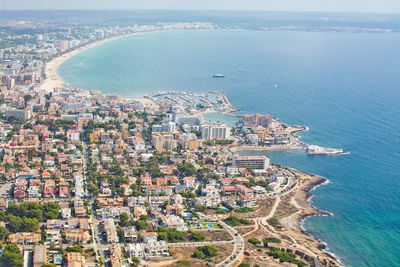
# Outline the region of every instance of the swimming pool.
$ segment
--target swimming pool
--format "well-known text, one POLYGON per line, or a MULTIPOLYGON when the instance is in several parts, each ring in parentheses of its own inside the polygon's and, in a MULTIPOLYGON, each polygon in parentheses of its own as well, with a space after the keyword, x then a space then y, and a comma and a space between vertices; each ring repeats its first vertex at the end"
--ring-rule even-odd
POLYGON ((211 229, 215 227, 211 224, 207 224, 206 226, 211 229))

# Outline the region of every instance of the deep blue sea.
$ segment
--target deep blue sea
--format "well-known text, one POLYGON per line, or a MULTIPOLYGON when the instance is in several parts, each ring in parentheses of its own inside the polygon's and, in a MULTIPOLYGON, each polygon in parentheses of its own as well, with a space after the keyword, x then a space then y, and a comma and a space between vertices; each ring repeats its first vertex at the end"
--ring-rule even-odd
POLYGON ((199 91, 223 90, 237 108, 249 112, 269 113, 288 123, 307 125, 311 130, 300 134, 304 142, 330 147, 344 148, 352 154, 340 156, 307 156, 303 151, 268 153, 272 161, 326 177, 331 182, 313 191, 312 203, 317 207, 334 213, 332 217, 313 217, 306 220, 305 228, 314 235, 328 244, 329 251, 337 255, 346 266, 400 266, 400 33, 356 33, 334 32, 280 31, 195 31, 146 33, 114 40, 85 51, 73 57, 60 66, 59 75, 66 81, 67 85, 101 90, 105 93, 119 93, 125 96, 139 96, 155 90, 176 90, 199 91), (227 77, 223 79, 212 79, 211 74, 222 73, 227 77))

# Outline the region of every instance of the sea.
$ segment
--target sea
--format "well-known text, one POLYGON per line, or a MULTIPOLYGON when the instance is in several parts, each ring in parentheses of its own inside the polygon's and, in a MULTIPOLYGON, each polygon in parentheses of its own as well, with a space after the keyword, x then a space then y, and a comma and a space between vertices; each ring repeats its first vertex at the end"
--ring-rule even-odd
MULTIPOLYGON (((94 89, 99 89, 105 93, 118 93, 126 97, 139 96, 158 90, 178 90, 199 92, 221 90, 227 94, 234 106, 244 113, 268 113, 285 122, 309 127, 309 131, 298 133, 304 143, 343 149, 350 155, 330 156, 308 155, 302 151, 266 152, 273 162, 325 177, 330 182, 314 189, 311 201, 317 208, 331 212, 333 216, 311 217, 305 220, 303 226, 312 235, 327 244, 327 250, 336 256, 346 266, 400 266, 400 48, 399 15, 371 15, 309 14, 303 15, 293 14, 257 13, 253 16, 226 13, 209 15, 201 14, 194 18, 222 23, 230 16, 236 19, 233 27, 227 27, 228 22, 218 30, 189 30, 147 33, 124 37, 91 48, 69 59, 59 67, 58 73, 67 86, 94 89), (225 78, 211 78, 216 73, 224 74, 225 78), (297 15, 297 24, 289 19, 297 15)), ((209 119, 234 123, 236 119, 209 113, 209 119)), ((178 22, 180 17, 172 16, 178 22)))

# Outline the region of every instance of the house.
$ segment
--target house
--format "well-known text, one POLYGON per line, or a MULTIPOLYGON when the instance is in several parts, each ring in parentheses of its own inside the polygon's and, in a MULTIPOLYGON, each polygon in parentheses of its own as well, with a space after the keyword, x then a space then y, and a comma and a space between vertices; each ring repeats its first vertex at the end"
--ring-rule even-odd
POLYGON ((3 212, 6 208, 7 210, 8 204, 8 200, 6 199, 0 199, 0 210, 3 210, 3 212))
POLYGON ((233 194, 237 192, 239 190, 234 186, 223 186, 221 187, 222 193, 222 194, 227 195, 233 194))
POLYGON ((76 217, 81 217, 79 218, 86 217, 86 208, 84 207, 74 207, 74 212, 76 217))
POLYGON ((118 243, 119 241, 119 240, 116 228, 114 221, 114 219, 105 219, 104 222, 104 229, 106 233, 107 242, 110 243, 118 243))
POLYGON ((132 243, 136 241, 137 239, 137 232, 135 227, 133 226, 128 226, 130 227, 125 227, 124 230, 124 236, 125 240, 130 240, 132 243))
POLYGON ((157 241, 157 237, 158 237, 157 233, 153 232, 143 232, 142 235, 143 242, 146 242, 157 241))
POLYGON ((48 229, 46 232, 46 240, 48 243, 52 243, 56 245, 57 245, 61 244, 62 239, 61 237, 60 230, 58 229, 48 229))
POLYGON ((65 238, 67 241, 67 242, 75 244, 86 244, 90 239, 90 234, 85 231, 81 229, 66 229, 64 230, 65 234, 65 238))
POLYGON ((267 191, 265 188, 257 185, 257 186, 252 187, 253 192, 256 194, 265 194, 267 191))
POLYGON ((162 240, 163 241, 157 241, 149 242, 145 243, 145 252, 147 253, 148 257, 166 257, 170 256, 167 242, 162 240))
POLYGON ((56 193, 55 182, 54 180, 49 179, 45 181, 44 187, 43 191, 44 197, 54 197, 55 193, 56 193))
POLYGON ((249 207, 253 207, 257 205, 257 202, 253 195, 241 195, 240 198, 240 204, 243 206, 249 207))
POLYGON ((163 177, 159 177, 155 179, 155 185, 158 186, 166 186, 168 183, 167 179, 163 177))
POLYGON ((168 196, 172 194, 172 191, 171 186, 162 186, 150 185, 146 187, 145 190, 146 195, 150 195, 153 194, 157 195, 164 194, 168 195, 168 196))
POLYGON ((165 209, 165 213, 168 215, 180 215, 183 210, 183 206, 181 204, 177 204, 175 205, 167 205, 165 209))
POLYGON ((176 228, 177 230, 184 231, 187 229, 184 221, 181 217, 174 215, 165 215, 160 217, 161 223, 160 221, 161 226, 169 228, 176 228))
POLYGON ((112 244, 109 246, 110 258, 110 262, 112 267, 120 267, 125 266, 125 262, 124 259, 123 254, 119 245, 120 244, 112 244))
POLYGON ((10 243, 24 245, 29 245, 38 244, 41 240, 41 235, 37 233, 21 232, 16 232, 18 233, 11 234, 8 236, 8 240, 10 243))
POLYGON ((219 195, 218 194, 216 195, 204 196, 200 197, 196 197, 196 205, 202 205, 208 207, 217 207, 221 203, 221 199, 219 195))
POLYGON ((245 195, 253 195, 253 190, 252 190, 244 185, 238 185, 236 186, 240 194, 245 195))
POLYGON ((277 182, 272 182, 268 184, 268 188, 272 191, 273 191, 277 190, 280 186, 281 185, 277 182))
POLYGON ((91 267, 96 266, 96 263, 92 262, 86 262, 86 259, 81 253, 77 252, 68 252, 66 257, 67 263, 67 267, 91 267))
POLYGON ((68 139, 73 142, 77 142, 79 141, 80 133, 78 130, 68 130, 66 136, 67 134, 68 139))
POLYGON ((130 244, 129 243, 127 251, 128 250, 129 257, 136 257, 142 259, 145 257, 145 250, 144 245, 139 243, 134 243, 136 244, 130 244))
POLYGON ((194 188, 195 186, 195 178, 191 176, 186 176, 188 177, 184 177, 183 180, 184 184, 186 187, 187 188, 194 188))
POLYGON ((134 209, 133 214, 134 218, 138 218, 142 215, 147 215, 147 211, 145 207, 143 206, 135 206, 134 209))
POLYGON ((39 198, 41 196, 40 187, 38 186, 30 186, 28 189, 28 198, 39 198))
POLYGON ((117 218, 121 215, 119 214, 125 213, 128 215, 130 215, 130 211, 129 207, 125 207, 122 206, 118 207, 111 207, 99 209, 97 209, 97 215, 104 219, 115 218, 117 218))
POLYGON ((36 245, 34 246, 33 255, 33 267, 41 267, 46 264, 48 263, 47 260, 47 251, 46 246, 42 245, 36 245))
POLYGON ((71 218, 72 214, 71 216, 71 209, 69 208, 65 208, 61 209, 61 216, 63 219, 67 219, 71 218))
POLYGON ((222 179, 221 180, 221 184, 225 186, 228 186, 232 184, 232 179, 224 178, 222 179))
POLYGON ((63 180, 65 179, 60 179, 59 186, 59 197, 64 198, 68 197, 69 195, 69 190, 68 183, 63 180))

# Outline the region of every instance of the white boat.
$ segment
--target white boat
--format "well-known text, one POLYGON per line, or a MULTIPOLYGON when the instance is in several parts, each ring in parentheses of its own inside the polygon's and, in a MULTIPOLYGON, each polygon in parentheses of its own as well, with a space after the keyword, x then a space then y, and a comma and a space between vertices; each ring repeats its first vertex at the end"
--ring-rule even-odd
POLYGON ((326 148, 315 145, 309 145, 307 148, 306 153, 310 155, 332 155, 345 154, 349 154, 348 152, 344 152, 343 149, 331 148, 326 148))
POLYGON ((215 74, 211 77, 216 78, 222 78, 226 77, 222 74, 218 73, 216 74, 215 74))

